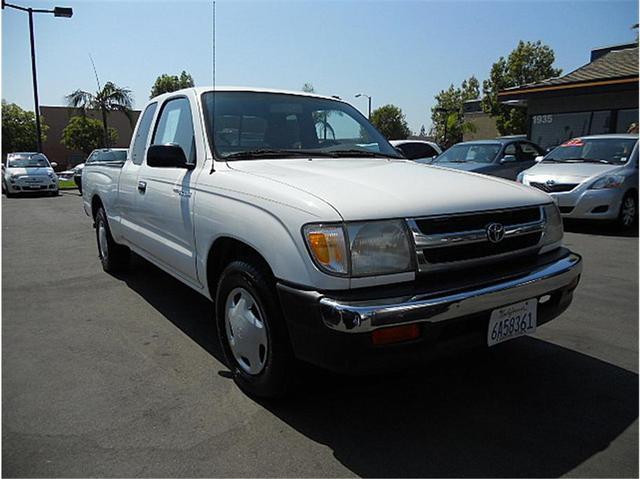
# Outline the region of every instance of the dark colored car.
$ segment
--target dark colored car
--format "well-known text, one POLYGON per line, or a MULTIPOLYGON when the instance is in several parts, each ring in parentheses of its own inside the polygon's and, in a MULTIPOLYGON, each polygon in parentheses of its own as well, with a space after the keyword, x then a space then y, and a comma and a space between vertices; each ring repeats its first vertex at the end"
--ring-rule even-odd
POLYGON ((458 143, 450 148, 440 155, 433 161, 433 165, 485 174, 515 180, 518 174, 534 165, 536 157, 544 155, 544 150, 538 145, 529 141, 516 138, 499 138, 494 140, 482 140, 458 143))
POLYGON ((97 162, 108 162, 115 161, 122 162, 126 161, 128 149, 124 148, 106 148, 93 150, 87 159, 86 162, 78 165, 74 168, 74 174, 73 178, 75 183, 79 190, 80 194, 82 194, 82 172, 86 164, 97 162))

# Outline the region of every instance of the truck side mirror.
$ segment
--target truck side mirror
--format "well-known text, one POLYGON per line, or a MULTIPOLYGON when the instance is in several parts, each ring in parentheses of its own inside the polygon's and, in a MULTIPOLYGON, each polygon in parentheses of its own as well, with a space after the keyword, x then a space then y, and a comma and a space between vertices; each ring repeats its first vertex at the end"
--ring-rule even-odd
POLYGON ((151 145, 147 152, 147 166, 159 168, 182 168, 191 170, 196 166, 192 163, 188 163, 183 149, 178 144, 167 144, 163 145, 151 145))
POLYGON ((50 164, 52 168, 56 168, 58 166, 57 162, 51 162, 50 164))
POLYGON ((542 155, 538 155, 540 156, 536 156, 534 160, 537 163, 541 162, 544 158, 544 156, 542 155))
POLYGON ((501 164, 511 163, 516 162, 516 157, 513 155, 505 155, 500 161, 501 164))

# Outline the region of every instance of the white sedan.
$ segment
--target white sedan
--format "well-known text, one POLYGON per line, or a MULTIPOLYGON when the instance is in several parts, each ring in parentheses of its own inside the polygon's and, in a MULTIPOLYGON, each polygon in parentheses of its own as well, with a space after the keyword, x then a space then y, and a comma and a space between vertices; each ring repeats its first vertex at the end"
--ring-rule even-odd
POLYGON ((3 165, 2 178, 2 188, 8 197, 12 196, 18 193, 26 193, 45 192, 54 196, 58 194, 59 189, 58 184, 58 178, 53 169, 58 164, 50 162, 44 154, 31 152, 25 152, 21 153, 11 153, 7 155, 7 164, 3 165))

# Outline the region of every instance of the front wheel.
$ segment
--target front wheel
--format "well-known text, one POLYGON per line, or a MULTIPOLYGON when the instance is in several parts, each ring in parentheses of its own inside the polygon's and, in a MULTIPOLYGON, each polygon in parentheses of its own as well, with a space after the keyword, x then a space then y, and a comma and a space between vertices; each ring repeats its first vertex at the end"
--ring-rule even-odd
POLYGON ((637 194, 628 191, 625 195, 622 201, 618 218, 618 222, 621 227, 626 230, 631 230, 637 227, 638 213, 638 207, 637 194))
POLYGON ((130 250, 125 246, 117 244, 112 237, 108 224, 106 214, 102 206, 98 211, 95 218, 96 232, 96 236, 100 261, 105 272, 112 273, 125 269, 129 262, 130 258, 130 250))
POLYGON ((223 271, 219 281, 215 298, 215 309, 218 334, 227 364, 231 370, 236 384, 247 393, 262 397, 279 397, 285 394, 292 374, 293 358, 286 329, 271 274, 265 267, 238 260, 230 263, 223 271))

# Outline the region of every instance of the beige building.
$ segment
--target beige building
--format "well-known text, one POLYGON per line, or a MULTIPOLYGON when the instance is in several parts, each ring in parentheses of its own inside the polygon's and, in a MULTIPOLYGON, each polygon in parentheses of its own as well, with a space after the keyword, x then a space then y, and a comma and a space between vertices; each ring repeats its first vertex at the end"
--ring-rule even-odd
MULTIPOLYGON (((58 106, 40 106, 41 114, 49 128, 46 135, 47 139, 43 144, 43 152, 50 161, 58 163, 58 170, 65 170, 83 162, 87 156, 81 151, 68 150, 61 142, 62 133, 71 118, 80 114, 77 109, 58 106)), ((107 121, 109 127, 115 128, 118 133, 117 143, 112 147, 128 147, 131 139, 133 129, 141 111, 132 111, 132 124, 122 112, 110 112, 107 121)), ((86 115, 91 118, 101 120, 101 113, 96 110, 89 110, 86 115)))
POLYGON ((463 141, 486 139, 493 139, 500 136, 496 126, 495 120, 482 110, 481 99, 466 101, 463 106, 464 117, 464 121, 473 125, 473 131, 463 132, 463 141))

